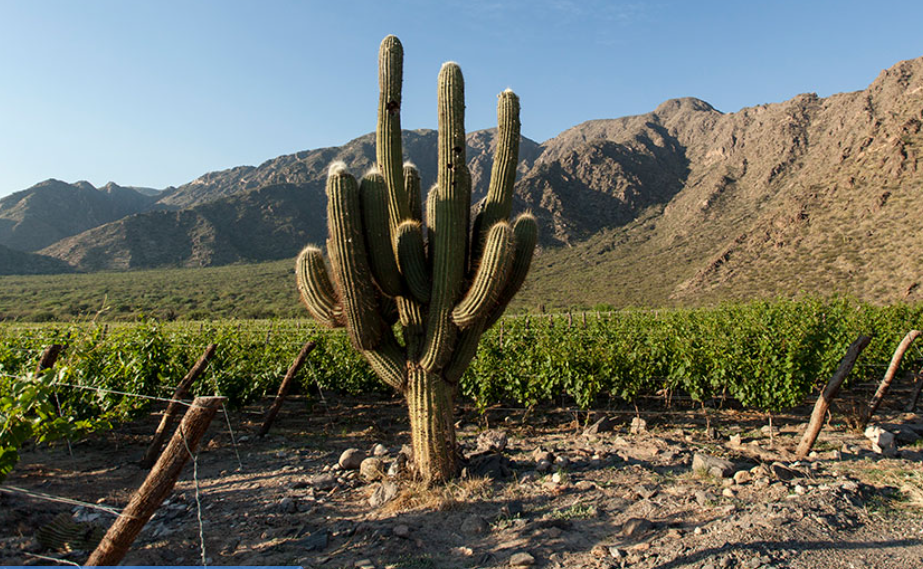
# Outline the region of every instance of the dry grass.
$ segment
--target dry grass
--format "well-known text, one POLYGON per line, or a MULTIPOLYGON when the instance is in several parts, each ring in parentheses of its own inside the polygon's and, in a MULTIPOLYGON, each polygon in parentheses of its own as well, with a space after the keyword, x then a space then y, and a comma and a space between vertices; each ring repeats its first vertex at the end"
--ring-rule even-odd
POLYGON ((492 481, 487 478, 470 478, 463 480, 456 480, 444 485, 431 486, 419 481, 414 481, 406 483, 396 498, 382 508, 383 513, 396 513, 417 510, 426 510, 441 511, 457 508, 464 504, 485 499, 492 493, 492 481))

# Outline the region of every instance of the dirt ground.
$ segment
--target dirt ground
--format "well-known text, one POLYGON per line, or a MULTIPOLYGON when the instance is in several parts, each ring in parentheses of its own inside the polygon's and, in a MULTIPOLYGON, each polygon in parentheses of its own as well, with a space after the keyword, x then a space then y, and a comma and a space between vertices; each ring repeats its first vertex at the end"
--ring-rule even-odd
MULTIPOLYGON (((809 411, 774 418, 771 432, 765 415, 711 409, 707 430, 702 411, 657 408, 639 411, 648 425, 639 425, 634 411, 599 412, 592 416, 554 409, 533 411, 494 409, 483 415, 459 410, 459 440, 466 454, 480 456, 468 469, 469 476, 443 488, 427 489, 399 475, 368 483, 354 470, 340 469, 337 459, 349 447, 371 455, 376 444, 385 470, 392 465, 409 435, 402 402, 327 396, 326 400, 300 398, 287 402, 271 434, 260 440, 253 435, 261 420, 261 405, 229 414, 236 446, 222 413, 213 422, 193 463, 188 463, 175 490, 139 536, 123 564, 132 565, 226 565, 297 565, 320 568, 476 568, 522 566, 557 568, 850 568, 909 569, 923 567, 923 444, 902 430, 897 456, 889 458, 873 451, 865 436, 835 420, 824 428, 811 459, 794 463, 787 452, 795 448, 809 411), (692 469, 696 453, 730 460, 730 469, 692 469), (595 434, 585 433, 587 424, 605 415, 615 423, 595 434), (394 488, 398 495, 383 504, 369 502, 394 488)), ((122 509, 147 473, 137 466, 159 418, 154 416, 71 445, 59 444, 28 450, 0 492, 0 565, 49 565, 49 557, 82 564, 88 558, 88 539, 64 538, 49 529, 79 522, 79 535, 98 535, 114 516, 94 509, 24 496, 21 489, 122 509)), ((876 420, 918 428, 922 415, 891 414, 876 420)))

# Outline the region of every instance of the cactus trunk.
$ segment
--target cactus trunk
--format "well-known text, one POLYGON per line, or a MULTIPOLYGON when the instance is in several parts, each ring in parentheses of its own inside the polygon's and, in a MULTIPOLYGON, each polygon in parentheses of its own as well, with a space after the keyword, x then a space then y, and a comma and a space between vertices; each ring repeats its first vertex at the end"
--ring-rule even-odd
POLYGON ((520 132, 518 98, 509 90, 501 94, 498 106, 498 142, 489 193, 473 229, 469 229, 471 182, 466 163, 466 138, 464 128, 464 81, 458 64, 446 63, 440 71, 438 93, 439 122, 437 183, 427 196, 425 221, 421 217, 420 179, 416 168, 403 162, 400 125, 403 48, 395 36, 384 39, 380 52, 380 92, 377 137, 377 168, 364 177, 360 186, 341 164, 332 166, 328 180, 329 275, 319 248, 307 247, 297 259, 296 274, 301 299, 321 325, 346 328, 350 338, 382 380, 403 394, 408 404, 415 469, 422 481, 443 482, 455 476, 459 465, 453 419, 455 389, 475 353, 481 336, 502 314, 511 298, 523 283, 535 248, 537 227, 531 214, 521 214, 513 225, 509 222, 520 132), (401 335, 394 334, 395 321, 401 325, 401 335))
POLYGON ((446 481, 454 477, 457 470, 456 443, 453 414, 454 408, 454 389, 441 375, 429 372, 421 366, 415 365, 408 370, 405 394, 409 410, 413 454, 415 467, 423 480, 430 483, 446 481))

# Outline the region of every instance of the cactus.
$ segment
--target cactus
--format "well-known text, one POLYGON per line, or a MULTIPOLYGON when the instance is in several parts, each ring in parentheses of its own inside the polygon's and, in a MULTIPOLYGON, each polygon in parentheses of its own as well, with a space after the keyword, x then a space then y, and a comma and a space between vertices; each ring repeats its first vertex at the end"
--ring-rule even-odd
POLYGON ((488 194, 471 224, 471 182, 466 163, 464 120, 464 81, 458 64, 444 63, 438 78, 438 181, 426 197, 426 219, 422 217, 419 175, 414 165, 403 162, 400 120, 403 49, 397 37, 389 36, 381 43, 379 73, 380 94, 377 132, 377 167, 357 182, 340 162, 331 165, 327 182, 330 272, 318 247, 308 246, 297 259, 296 274, 302 301, 320 325, 333 328, 345 326, 353 345, 362 353, 382 380, 404 394, 409 408, 415 468, 419 477, 428 482, 446 481, 456 475, 457 463, 453 413, 457 383, 475 354, 480 337, 500 316, 525 279, 537 240, 537 221, 527 212, 509 222, 520 135, 518 98, 510 89, 499 94, 497 148, 488 194), (392 326, 397 322, 402 329, 399 342, 392 326))

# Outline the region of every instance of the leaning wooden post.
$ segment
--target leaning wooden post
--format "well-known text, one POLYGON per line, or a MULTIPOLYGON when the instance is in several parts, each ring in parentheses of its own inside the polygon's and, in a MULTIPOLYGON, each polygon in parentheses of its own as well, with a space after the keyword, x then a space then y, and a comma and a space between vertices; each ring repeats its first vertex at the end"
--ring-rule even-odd
POLYGON ((109 529, 86 563, 87 566, 116 566, 123 559, 133 542, 144 526, 173 489, 185 464, 192 456, 218 409, 226 401, 225 397, 197 397, 191 404, 176 431, 145 480, 132 497, 129 503, 109 529))
POLYGON ((39 375, 43 370, 53 368, 58 357, 64 346, 59 344, 52 344, 45 348, 36 367, 35 375, 39 375))
POLYGON ((915 386, 907 408, 904 410, 907 412, 913 412, 917 404, 920 394, 923 389, 923 368, 914 374, 912 372, 911 376, 915 381, 915 386))
POLYGON ((871 342, 869 336, 860 336, 857 340, 850 345, 845 356, 841 359, 838 368, 817 400, 807 429, 796 451, 796 460, 802 460, 807 456, 816 440, 823 425, 825 415, 832 400, 837 394, 842 384, 852 369, 861 351, 871 342))
POLYGON ((889 366, 879 386, 862 415, 861 428, 864 429, 880 405, 886 394, 900 365, 902 358, 912 343, 922 333, 918 330, 911 330, 903 339, 895 351, 889 366))
POLYGON ((309 353, 315 348, 316 344, 314 341, 309 341, 303 347, 289 368, 281 384, 275 399, 272 405, 269 409, 266 415, 262 426, 258 434, 260 438, 267 434, 279 411, 294 381, 295 376, 303 365, 309 353))
POLYGON ((209 344, 205 351, 176 388, 165 412, 144 457, 140 463, 142 467, 147 468, 154 464, 160 452, 164 439, 183 405, 182 399, 187 397, 193 383, 204 370, 209 360, 215 354, 216 344, 209 344))

